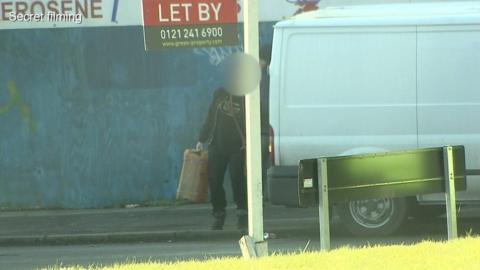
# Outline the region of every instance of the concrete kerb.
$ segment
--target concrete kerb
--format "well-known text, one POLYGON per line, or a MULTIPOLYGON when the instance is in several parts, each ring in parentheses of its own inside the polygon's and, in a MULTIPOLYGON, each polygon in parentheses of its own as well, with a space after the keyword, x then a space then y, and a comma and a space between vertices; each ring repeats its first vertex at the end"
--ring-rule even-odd
MULTIPOLYGON (((186 230, 182 231, 161 231, 139 232, 105 233, 83 234, 31 235, 33 236, 0 237, 0 246, 30 246, 53 245, 79 245, 100 244, 123 243, 157 243, 161 242, 170 243, 182 241, 201 241, 228 240, 237 241, 244 234, 239 230, 224 230, 220 231, 204 230, 186 230)), ((269 234, 276 238, 280 239, 295 236, 310 236, 314 237, 319 233, 313 227, 306 230, 304 229, 299 230, 298 226, 286 226, 270 230, 269 234)))

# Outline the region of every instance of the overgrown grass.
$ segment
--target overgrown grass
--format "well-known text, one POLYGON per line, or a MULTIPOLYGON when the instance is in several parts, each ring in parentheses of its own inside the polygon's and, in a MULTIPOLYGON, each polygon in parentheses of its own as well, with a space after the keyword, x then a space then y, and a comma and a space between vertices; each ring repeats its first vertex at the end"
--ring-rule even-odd
MULTIPOLYGON (((220 269, 235 270, 265 270, 269 269, 282 270, 309 269, 330 270, 373 270, 377 269, 398 270, 473 270, 480 269, 480 238, 468 238, 447 242, 424 242, 410 246, 397 245, 393 246, 379 246, 359 248, 352 248, 344 247, 327 253, 317 252, 290 254, 278 254, 268 257, 255 260, 247 260, 239 258, 221 258, 204 261, 192 261, 169 263, 130 263, 101 267, 91 267, 87 269, 118 270, 188 270, 216 270, 220 269)), ((64 268, 60 267, 52 267, 51 269, 79 270, 86 268, 78 267, 64 268)))

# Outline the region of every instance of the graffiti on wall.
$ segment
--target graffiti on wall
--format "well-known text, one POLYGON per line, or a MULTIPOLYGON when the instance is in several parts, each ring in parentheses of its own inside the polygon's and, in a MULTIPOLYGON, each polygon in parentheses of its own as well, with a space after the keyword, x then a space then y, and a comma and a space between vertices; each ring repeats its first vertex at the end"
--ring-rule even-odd
POLYGON ((9 101, 4 105, 0 105, 0 116, 10 112, 16 109, 19 111, 21 118, 23 122, 28 128, 31 133, 35 133, 36 126, 34 121, 29 107, 24 100, 17 89, 16 85, 14 81, 7 81, 7 90, 9 101))
POLYGON ((207 56, 211 65, 217 66, 226 58, 231 55, 235 53, 242 52, 244 47, 240 46, 235 46, 233 47, 221 47, 199 48, 195 48, 194 51, 195 54, 203 56, 207 56))

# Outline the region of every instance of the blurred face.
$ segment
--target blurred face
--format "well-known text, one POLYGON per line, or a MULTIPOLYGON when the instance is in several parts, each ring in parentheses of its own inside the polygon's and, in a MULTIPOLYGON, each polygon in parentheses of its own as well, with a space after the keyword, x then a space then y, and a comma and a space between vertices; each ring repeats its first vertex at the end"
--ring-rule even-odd
POLYGON ((226 60, 225 71, 224 88, 231 94, 237 96, 244 96, 251 92, 255 90, 258 85, 260 81, 261 75, 260 64, 251 56, 246 54, 240 53, 236 53, 231 56, 226 60))

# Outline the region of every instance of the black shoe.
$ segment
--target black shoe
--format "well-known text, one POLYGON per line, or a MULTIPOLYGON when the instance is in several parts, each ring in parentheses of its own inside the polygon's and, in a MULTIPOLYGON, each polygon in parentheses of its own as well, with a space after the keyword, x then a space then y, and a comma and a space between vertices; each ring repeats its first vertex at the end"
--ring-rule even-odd
POLYGON ((211 227, 212 230, 223 230, 224 222, 225 224, 226 213, 225 211, 221 211, 219 212, 215 212, 213 213, 214 221, 211 227))
POLYGON ((242 230, 247 230, 248 228, 248 212, 245 210, 237 210, 237 229, 242 230))

